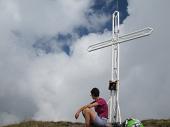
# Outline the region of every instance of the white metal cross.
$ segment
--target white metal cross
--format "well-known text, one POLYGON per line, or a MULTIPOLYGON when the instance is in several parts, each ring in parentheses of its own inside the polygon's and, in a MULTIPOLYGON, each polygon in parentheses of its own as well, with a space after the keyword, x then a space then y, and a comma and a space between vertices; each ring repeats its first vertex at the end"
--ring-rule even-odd
POLYGON ((89 52, 97 50, 103 48, 107 47, 112 46, 112 78, 111 76, 112 81, 109 85, 110 94, 109 101, 109 123, 121 123, 121 117, 119 103, 119 87, 120 83, 119 76, 119 44, 124 42, 132 40, 146 36, 150 35, 152 33, 153 29, 149 27, 143 29, 121 36, 119 36, 119 12, 117 11, 115 11, 112 16, 112 39, 102 42, 89 46, 88 49, 89 52))

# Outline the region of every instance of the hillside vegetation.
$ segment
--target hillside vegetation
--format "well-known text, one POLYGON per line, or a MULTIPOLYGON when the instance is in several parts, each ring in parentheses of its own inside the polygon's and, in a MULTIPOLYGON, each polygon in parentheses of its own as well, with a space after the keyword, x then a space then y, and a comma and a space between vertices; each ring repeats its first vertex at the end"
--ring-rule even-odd
POLYGON ((83 127, 84 124, 83 123, 79 123, 65 122, 64 121, 54 122, 40 121, 24 121, 26 122, 22 122, 18 124, 14 124, 5 126, 2 127, 83 127))
MULTIPOLYGON (((62 121, 56 122, 39 121, 24 121, 26 122, 22 122, 18 124, 15 124, 3 126, 1 127, 84 127, 84 124, 82 123, 75 123, 62 121)), ((145 127, 170 127, 170 119, 166 120, 160 119, 162 120, 143 120, 142 122, 145 127)))
POLYGON ((170 127, 170 119, 166 119, 165 121, 165 119, 155 120, 151 119, 153 120, 143 120, 142 122, 145 127, 148 127, 146 126, 151 127, 170 127))

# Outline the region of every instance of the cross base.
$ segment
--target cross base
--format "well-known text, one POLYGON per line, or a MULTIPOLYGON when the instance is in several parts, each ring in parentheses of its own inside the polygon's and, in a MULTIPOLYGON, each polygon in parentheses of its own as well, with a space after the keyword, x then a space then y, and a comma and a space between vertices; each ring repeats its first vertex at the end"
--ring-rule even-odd
POLYGON ((109 84, 109 88, 108 88, 110 92, 110 96, 108 101, 109 109, 109 123, 121 123, 120 109, 119 105, 118 92, 119 85, 119 81, 115 80, 117 81, 111 81, 110 79, 109 84))

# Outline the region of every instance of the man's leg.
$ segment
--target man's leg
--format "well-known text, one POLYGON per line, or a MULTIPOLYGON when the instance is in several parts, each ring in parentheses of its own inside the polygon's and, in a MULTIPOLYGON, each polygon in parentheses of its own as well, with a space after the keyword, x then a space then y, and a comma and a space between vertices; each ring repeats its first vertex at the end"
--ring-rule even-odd
POLYGON ((90 124, 95 120, 96 116, 96 113, 91 109, 87 108, 82 111, 82 112, 85 119, 85 123, 86 127, 90 127, 90 124))

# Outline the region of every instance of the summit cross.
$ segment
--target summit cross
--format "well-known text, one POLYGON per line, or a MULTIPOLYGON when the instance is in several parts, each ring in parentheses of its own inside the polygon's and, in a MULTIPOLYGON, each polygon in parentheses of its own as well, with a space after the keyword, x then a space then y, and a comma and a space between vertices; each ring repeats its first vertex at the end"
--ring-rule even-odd
POLYGON ((110 95, 108 103, 109 105, 109 123, 116 123, 121 124, 121 116, 119 102, 119 85, 120 87, 119 72, 120 68, 119 67, 119 47, 120 43, 123 43, 132 40, 150 35, 152 33, 153 29, 149 27, 135 31, 131 33, 126 34, 122 36, 119 36, 119 13, 120 12, 116 11, 112 14, 112 38, 109 40, 95 44, 92 45, 88 47, 88 51, 90 52, 101 49, 107 47, 112 46, 112 62, 111 77, 111 81, 109 85, 110 95))

